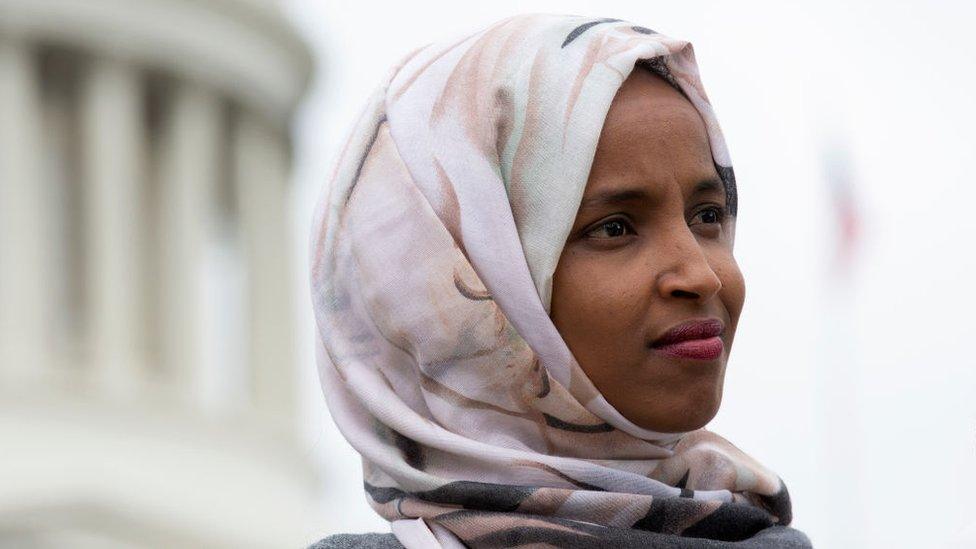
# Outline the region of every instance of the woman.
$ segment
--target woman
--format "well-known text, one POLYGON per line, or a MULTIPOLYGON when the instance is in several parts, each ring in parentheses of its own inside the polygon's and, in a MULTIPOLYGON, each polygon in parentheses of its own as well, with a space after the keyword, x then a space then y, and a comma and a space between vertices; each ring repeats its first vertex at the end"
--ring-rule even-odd
POLYGON ((393 69, 356 124, 316 213, 311 243, 313 304, 318 326, 317 356, 328 406, 342 433, 363 457, 364 485, 369 505, 392 524, 393 534, 327 537, 317 547, 502 547, 537 544, 560 547, 808 547, 807 536, 791 528, 790 499, 781 479, 719 436, 702 429, 720 407, 725 367, 744 298, 744 282, 732 254, 737 193, 727 148, 699 78, 691 45, 623 21, 537 14, 509 18, 459 42, 422 48, 393 69))

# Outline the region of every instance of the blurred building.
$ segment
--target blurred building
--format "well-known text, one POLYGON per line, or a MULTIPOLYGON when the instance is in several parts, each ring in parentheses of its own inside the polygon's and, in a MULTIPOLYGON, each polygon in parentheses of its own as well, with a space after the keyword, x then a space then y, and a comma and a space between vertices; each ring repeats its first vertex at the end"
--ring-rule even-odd
POLYGON ((306 526, 318 495, 316 471, 297 431, 294 271, 288 206, 290 154, 288 126, 311 72, 311 54, 271 1, 253 0, 0 0, 0 547, 84 547, 291 546, 311 539, 306 526))

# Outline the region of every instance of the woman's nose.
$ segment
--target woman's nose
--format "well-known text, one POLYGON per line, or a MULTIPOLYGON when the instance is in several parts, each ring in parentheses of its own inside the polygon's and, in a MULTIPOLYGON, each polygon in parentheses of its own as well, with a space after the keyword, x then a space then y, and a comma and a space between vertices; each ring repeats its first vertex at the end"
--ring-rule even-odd
POLYGON ((665 267, 659 274, 658 284, 659 292, 663 298, 688 298, 705 303, 722 289, 722 281, 710 265, 708 257, 690 229, 686 227, 682 230, 676 231, 675 238, 671 243, 670 250, 665 260, 665 267))

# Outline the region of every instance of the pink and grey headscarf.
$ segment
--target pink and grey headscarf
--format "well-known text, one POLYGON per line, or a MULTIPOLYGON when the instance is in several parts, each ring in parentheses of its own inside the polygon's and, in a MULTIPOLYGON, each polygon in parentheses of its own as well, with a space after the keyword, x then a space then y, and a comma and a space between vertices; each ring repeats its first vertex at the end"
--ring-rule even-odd
POLYGON ((317 357, 324 392, 335 423, 362 457, 366 497, 405 546, 496 547, 535 544, 564 547, 809 546, 806 536, 791 528, 790 498, 781 479, 724 439, 704 429, 686 433, 656 433, 633 424, 610 405, 583 372, 549 317, 552 277, 581 199, 605 117, 617 90, 636 65, 660 73, 690 100, 705 122, 714 159, 734 213, 736 192, 732 167, 722 134, 699 78, 692 45, 624 21, 537 14, 512 17, 454 43, 431 45, 416 51, 391 70, 355 124, 316 209, 310 245, 312 300, 317 323, 317 357))

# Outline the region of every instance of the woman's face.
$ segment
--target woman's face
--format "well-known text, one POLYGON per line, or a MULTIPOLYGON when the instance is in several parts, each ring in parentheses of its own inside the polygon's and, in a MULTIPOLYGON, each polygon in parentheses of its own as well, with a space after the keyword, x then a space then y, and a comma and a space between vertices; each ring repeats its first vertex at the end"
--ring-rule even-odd
POLYGON ((725 369, 745 295, 744 280, 732 253, 735 218, 728 215, 724 187, 714 166, 703 120, 689 101, 659 76, 640 68, 634 70, 615 96, 604 125, 579 211, 555 272, 551 308, 551 318, 586 374, 609 402, 626 417, 643 428, 663 432, 689 431, 702 427, 716 415, 721 401, 725 369), (681 323, 710 320, 711 328, 722 333, 708 332, 686 333, 684 343, 662 345, 661 336, 681 323))

